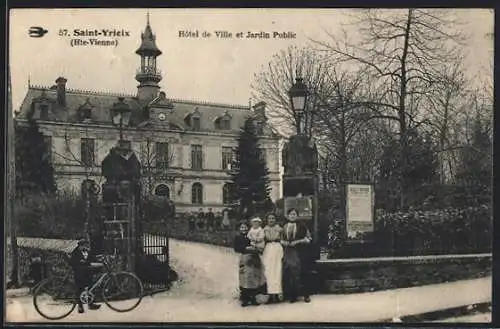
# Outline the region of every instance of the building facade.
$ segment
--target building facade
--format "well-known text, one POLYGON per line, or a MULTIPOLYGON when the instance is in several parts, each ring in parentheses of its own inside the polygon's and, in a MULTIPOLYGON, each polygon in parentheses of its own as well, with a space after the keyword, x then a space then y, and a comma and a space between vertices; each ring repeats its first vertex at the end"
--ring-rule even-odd
POLYGON ((240 129, 247 117, 253 117, 260 137, 260 146, 270 172, 271 198, 274 202, 281 197, 280 137, 268 124, 266 116, 266 103, 260 102, 252 107, 173 99, 160 90, 158 83, 162 80, 162 74, 155 61, 162 53, 158 47, 148 19, 145 30, 142 34, 140 47, 136 51, 140 63, 135 76, 138 84, 136 96, 70 89, 66 78, 58 77, 54 86, 48 87, 30 85, 15 120, 21 123, 32 117, 36 120, 47 143, 51 145, 51 157, 55 172, 58 189, 80 191, 82 184, 85 180, 91 180, 100 185, 105 181, 101 175, 100 163, 119 139, 120 128, 113 124, 114 106, 130 108, 130 118, 122 121, 123 139, 128 142, 142 164, 144 193, 168 196, 176 205, 176 209, 180 212, 212 209, 216 211, 227 208, 230 179, 230 171, 240 129))

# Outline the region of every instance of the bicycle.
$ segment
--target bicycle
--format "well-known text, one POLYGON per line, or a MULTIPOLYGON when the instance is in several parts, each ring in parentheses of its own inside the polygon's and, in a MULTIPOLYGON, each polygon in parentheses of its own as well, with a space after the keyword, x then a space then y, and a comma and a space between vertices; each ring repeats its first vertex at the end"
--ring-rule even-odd
MULTIPOLYGON (((143 296, 143 285, 140 279, 134 273, 123 271, 115 271, 103 255, 100 255, 98 261, 101 262, 105 270, 96 281, 84 290, 79 297, 80 301, 84 304, 90 304, 96 300, 95 290, 102 287, 101 294, 102 299, 108 307, 117 312, 129 312, 136 308, 142 300, 143 296), (132 301, 131 305, 124 307, 126 301, 132 301)), ((36 311, 45 318, 51 320, 59 320, 68 316, 76 307, 78 303, 76 295, 76 287, 72 278, 74 273, 70 272, 62 277, 57 277, 47 278, 37 285, 34 290, 33 301, 36 311)))

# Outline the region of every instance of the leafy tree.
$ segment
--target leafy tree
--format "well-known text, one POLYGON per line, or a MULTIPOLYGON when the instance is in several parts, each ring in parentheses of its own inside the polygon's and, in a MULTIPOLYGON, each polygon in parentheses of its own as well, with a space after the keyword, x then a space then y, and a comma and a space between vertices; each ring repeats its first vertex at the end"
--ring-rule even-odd
POLYGON ((234 211, 239 215, 239 218, 244 218, 270 210, 272 203, 269 196, 270 189, 268 176, 269 172, 261 153, 259 146, 259 139, 257 135, 253 118, 248 118, 245 122, 238 139, 238 146, 236 150, 235 169, 232 175, 232 186, 231 197, 233 204, 236 204, 234 211))
POLYGON ((17 123, 15 128, 16 182, 16 191, 18 196, 22 196, 25 191, 29 190, 30 193, 40 194, 39 193, 51 194, 56 192, 56 186, 54 176, 54 171, 50 157, 51 151, 45 141, 43 134, 39 131, 39 127, 34 120, 29 120, 26 126, 17 123))

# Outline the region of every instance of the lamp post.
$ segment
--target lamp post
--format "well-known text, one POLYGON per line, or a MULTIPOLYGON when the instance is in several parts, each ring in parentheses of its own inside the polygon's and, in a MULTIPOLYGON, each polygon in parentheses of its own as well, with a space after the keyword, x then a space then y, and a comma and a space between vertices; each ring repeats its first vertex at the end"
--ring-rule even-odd
POLYGON ((113 124, 119 127, 120 145, 123 141, 123 126, 127 126, 130 120, 131 110, 128 104, 124 102, 124 97, 118 97, 119 101, 113 104, 111 111, 113 124))
POLYGON ((296 124, 297 134, 301 134, 305 132, 304 130, 303 120, 302 120, 305 112, 305 108, 307 103, 308 92, 307 87, 304 83, 302 78, 297 77, 295 82, 289 91, 289 95, 291 102, 293 112, 296 117, 296 124))
MULTIPOLYGON (((296 119, 296 135, 291 136, 286 148, 285 159, 284 189, 283 193, 285 197, 313 197, 313 202, 312 206, 313 234, 314 243, 317 247, 318 239, 318 188, 317 165, 317 155, 315 146, 307 134, 307 129, 304 118, 307 110, 307 105, 309 93, 308 88, 301 77, 297 77, 289 91, 289 95, 293 113, 296 119)), ((318 251, 316 257, 320 257, 318 251)))

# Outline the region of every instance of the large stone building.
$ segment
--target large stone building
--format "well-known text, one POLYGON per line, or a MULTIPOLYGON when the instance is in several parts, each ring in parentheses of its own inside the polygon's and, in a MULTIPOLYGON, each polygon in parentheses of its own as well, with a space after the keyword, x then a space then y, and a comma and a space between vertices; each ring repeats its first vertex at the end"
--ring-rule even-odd
POLYGON ((54 166, 58 188, 79 191, 84 180, 92 180, 100 185, 103 181, 100 164, 111 148, 116 145, 119 135, 119 127, 113 124, 113 107, 127 107, 131 109, 129 121, 122 125, 123 139, 128 142, 137 155, 143 167, 143 185, 146 193, 168 194, 180 212, 211 208, 215 211, 223 209, 228 203, 229 172, 240 128, 248 116, 254 116, 260 136, 261 148, 270 172, 271 198, 275 200, 281 197, 280 170, 281 166, 279 153, 280 137, 266 122, 265 103, 261 102, 252 107, 173 99, 160 90, 161 72, 156 65, 156 60, 162 53, 158 47, 148 19, 145 30, 141 36, 141 43, 136 52, 140 63, 134 78, 139 82, 136 95, 126 95, 70 89, 66 78, 60 76, 52 87, 30 86, 15 120, 24 121, 30 116, 37 120, 41 130, 51 147, 51 158, 54 166))

